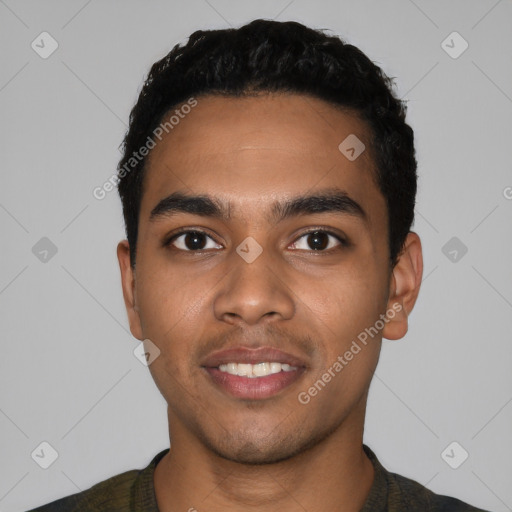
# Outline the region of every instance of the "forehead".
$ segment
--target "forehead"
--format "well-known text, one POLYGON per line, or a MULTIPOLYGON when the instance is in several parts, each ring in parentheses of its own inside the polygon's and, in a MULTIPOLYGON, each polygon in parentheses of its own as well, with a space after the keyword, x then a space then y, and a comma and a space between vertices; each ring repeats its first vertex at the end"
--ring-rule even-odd
POLYGON ((336 187, 345 190, 360 203, 367 203, 368 209, 382 210, 373 214, 385 215, 384 199, 374 183, 374 164, 370 154, 370 134, 366 123, 350 112, 342 111, 319 99, 296 94, 264 94, 256 96, 238 98, 218 96, 197 97, 197 104, 188 114, 184 115, 151 151, 146 168, 140 218, 148 216, 151 209, 159 200, 177 190, 193 195, 207 194, 222 198, 231 203, 241 216, 252 208, 263 208, 265 202, 293 196, 329 187, 336 187), (355 159, 349 159, 339 146, 346 149, 345 141, 358 152, 364 145, 366 149, 355 159))

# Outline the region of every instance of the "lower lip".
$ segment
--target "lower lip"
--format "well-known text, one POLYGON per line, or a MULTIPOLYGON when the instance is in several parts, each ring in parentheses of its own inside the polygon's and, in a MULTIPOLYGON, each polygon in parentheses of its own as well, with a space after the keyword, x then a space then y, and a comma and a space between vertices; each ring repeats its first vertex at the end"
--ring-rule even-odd
POLYGON ((234 397, 251 400, 255 400, 269 398, 275 395, 296 381, 303 374, 303 368, 286 372, 284 371, 266 376, 250 378, 241 376, 234 375, 221 371, 217 368, 208 368, 205 369, 217 385, 234 397))

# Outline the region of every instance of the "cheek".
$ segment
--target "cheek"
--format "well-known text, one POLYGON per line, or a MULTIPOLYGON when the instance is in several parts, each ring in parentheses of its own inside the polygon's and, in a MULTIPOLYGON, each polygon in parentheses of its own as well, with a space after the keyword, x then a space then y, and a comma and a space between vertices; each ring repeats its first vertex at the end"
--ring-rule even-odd
POLYGON ((385 285, 374 268, 375 264, 368 261, 368 264, 360 265, 354 265, 349 268, 340 270, 317 286, 308 288, 308 306, 324 326, 324 330, 330 331, 331 335, 341 335, 340 343, 349 336, 354 336, 376 321, 386 304, 386 293, 385 285))
MULTIPOLYGON (((355 269, 351 274, 330 285, 324 293, 317 293, 312 302, 313 317, 321 320, 316 325, 320 330, 324 351, 321 362, 315 370, 311 380, 327 382, 330 390, 319 403, 329 404, 333 395, 338 396, 343 395, 357 401, 369 384, 378 361, 380 350, 380 335, 368 329, 374 326, 385 306, 380 289, 376 288, 377 282, 370 272, 358 273, 355 269)), ((347 407, 347 402, 341 401, 340 406, 347 407)))
POLYGON ((189 333, 189 318, 193 317, 204 305, 204 288, 199 279, 190 279, 190 276, 183 272, 171 272, 157 265, 152 265, 145 268, 138 269, 137 282, 137 297, 141 322, 145 336, 166 339, 173 336, 173 331, 178 331, 183 335, 184 329, 179 328, 186 324, 189 333))
POLYGON ((190 347, 200 338, 199 323, 195 317, 202 306, 203 296, 185 273, 170 272, 164 267, 159 268, 154 264, 138 270, 137 296, 139 301, 139 313, 144 337, 149 339, 160 349, 160 354, 149 367, 150 371, 157 386, 166 399, 172 401, 172 396, 181 396, 183 383, 189 380, 190 364, 190 347))

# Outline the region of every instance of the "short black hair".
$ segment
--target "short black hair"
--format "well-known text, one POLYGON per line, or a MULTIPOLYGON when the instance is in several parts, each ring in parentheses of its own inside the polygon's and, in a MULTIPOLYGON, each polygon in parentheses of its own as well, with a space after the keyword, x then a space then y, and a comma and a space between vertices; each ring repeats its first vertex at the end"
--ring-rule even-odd
POLYGON ((123 155, 117 169, 118 190, 121 198, 130 254, 131 265, 135 268, 135 259, 140 208, 143 191, 143 179, 147 156, 141 157, 138 152, 150 142, 150 137, 169 111, 184 102, 200 95, 220 94, 230 97, 240 97, 258 92, 285 92, 302 94, 321 99, 337 107, 352 111, 368 124, 371 143, 370 147, 375 167, 374 179, 387 204, 389 233, 389 255, 391 269, 396 264, 413 221, 417 182, 413 129, 405 122, 406 104, 393 94, 393 81, 359 49, 337 37, 293 21, 281 22, 258 19, 236 29, 195 31, 184 45, 177 44, 166 56, 153 64, 135 105, 130 114, 129 127, 122 144, 123 155))

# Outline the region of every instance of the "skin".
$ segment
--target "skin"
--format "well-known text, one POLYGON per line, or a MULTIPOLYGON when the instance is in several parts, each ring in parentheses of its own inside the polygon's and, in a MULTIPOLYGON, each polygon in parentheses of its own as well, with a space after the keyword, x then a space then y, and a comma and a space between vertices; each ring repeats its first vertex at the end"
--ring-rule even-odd
POLYGON ((400 339, 407 331, 407 318, 416 301, 422 277, 422 254, 419 236, 409 232, 401 258, 391 271, 389 264, 387 212, 385 199, 374 183, 367 125, 352 114, 338 110, 318 99, 295 94, 266 94, 247 98, 197 97, 198 105, 151 151, 141 205, 135 269, 130 266, 128 241, 120 241, 117 250, 131 332, 139 340, 150 339, 162 352, 148 368, 167 403, 171 450, 156 467, 154 478, 158 507, 164 512, 200 510, 217 511, 358 511, 363 505, 374 480, 373 466, 363 451, 362 442, 367 394, 381 348, 381 338, 400 339), (273 346, 303 358, 308 367, 299 380, 269 399, 254 401, 231 397, 216 387, 199 363, 211 351, 236 346, 273 346), (272 203, 333 187, 343 190, 366 211, 368 222, 354 215, 328 212, 297 216, 275 223, 267 218, 272 203), (229 204, 230 220, 180 213, 150 221, 150 212, 161 199, 176 191, 192 195, 207 194, 229 204), (394 305, 402 310, 306 405, 299 403, 297 393, 308 390, 349 347, 354 339, 394 305), (208 248, 201 253, 186 250, 184 236, 165 247, 162 243, 179 228, 194 228, 207 232, 208 248), (329 247, 315 251, 304 232, 311 228, 322 228, 348 238, 348 248, 326 234, 329 247), (337 147, 350 134, 355 134, 368 148, 355 161, 349 161, 337 147), (249 265, 235 250, 249 236, 264 249, 260 256, 249 265))

